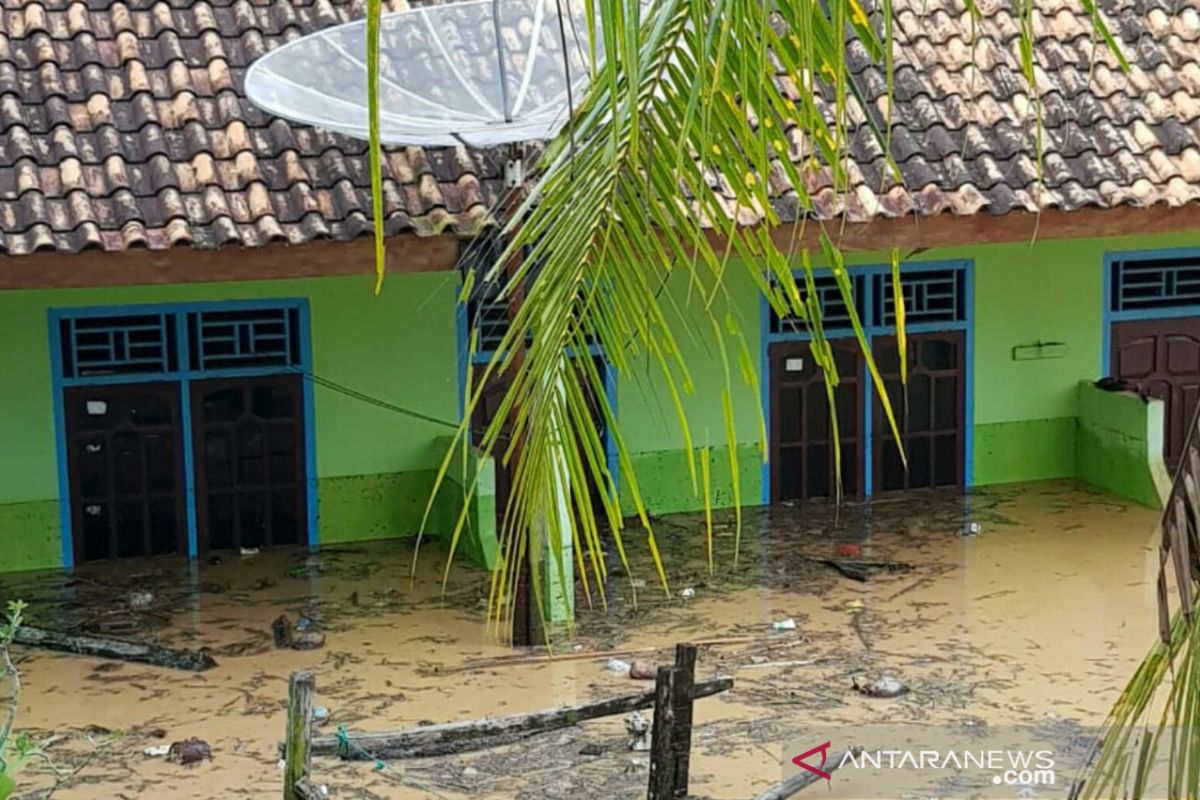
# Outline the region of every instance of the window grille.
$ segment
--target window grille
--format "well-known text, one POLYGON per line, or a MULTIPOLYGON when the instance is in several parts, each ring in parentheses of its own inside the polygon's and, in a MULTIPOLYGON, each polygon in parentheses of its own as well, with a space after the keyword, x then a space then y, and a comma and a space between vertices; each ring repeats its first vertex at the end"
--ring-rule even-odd
POLYGON ((1200 306, 1200 257, 1146 258, 1121 260, 1113 263, 1111 274, 1112 283, 1110 297, 1112 311, 1125 311, 1200 306))
POLYGON ((176 353, 175 314, 154 314, 102 315, 62 319, 59 324, 62 347, 62 369, 64 377, 73 378, 112 375, 132 375, 175 371, 178 367, 176 353))
MULTIPOLYGON (((906 324, 936 323, 958 323, 966 321, 966 267, 923 271, 901 271, 900 283, 905 301, 906 324)), ((895 298, 891 274, 880 274, 875 276, 874 287, 874 325, 879 326, 895 326, 895 298)))

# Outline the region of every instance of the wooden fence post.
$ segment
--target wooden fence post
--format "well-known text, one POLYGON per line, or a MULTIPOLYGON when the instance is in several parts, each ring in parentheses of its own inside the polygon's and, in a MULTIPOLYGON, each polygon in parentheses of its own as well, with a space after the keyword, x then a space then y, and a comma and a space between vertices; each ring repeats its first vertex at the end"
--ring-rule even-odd
POLYGON ((306 785, 311 766, 311 727, 315 681, 311 671, 298 671, 291 674, 289 683, 283 796, 284 800, 306 800, 304 789, 298 790, 297 783, 306 785))
POLYGON ((689 643, 681 643, 676 646, 674 698, 674 725, 672 737, 675 765, 674 796, 678 798, 687 797, 688 791, 691 738, 694 700, 695 668, 697 657, 697 647, 689 643))
POLYGON ((657 670, 655 701, 652 731, 649 776, 648 800, 674 800, 676 767, 673 739, 676 682, 678 675, 678 668, 661 666, 657 670))

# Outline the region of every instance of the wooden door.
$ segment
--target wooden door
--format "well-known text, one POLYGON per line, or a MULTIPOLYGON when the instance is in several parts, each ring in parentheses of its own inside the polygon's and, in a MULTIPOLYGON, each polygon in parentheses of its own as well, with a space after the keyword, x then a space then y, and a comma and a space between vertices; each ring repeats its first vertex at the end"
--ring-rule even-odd
POLYGON ((901 383, 899 351, 894 337, 878 337, 872 342, 876 363, 885 384, 908 460, 906 469, 879 398, 875 398, 873 422, 873 487, 876 492, 909 489, 963 486, 965 457, 965 387, 966 367, 965 338, 962 331, 910 335, 907 340, 908 387, 901 383))
POLYGON ((1165 405, 1164 459, 1172 469, 1177 463, 1200 393, 1200 317, 1182 317, 1178 318, 1117 323, 1113 325, 1111 340, 1111 371, 1113 376, 1134 384, 1148 396, 1161 399, 1165 405))
POLYGON ((304 439, 303 386, 299 375, 201 381, 192 384, 192 405, 198 538, 202 549, 224 549, 299 544, 307 542, 307 502, 304 439))
MULTIPOLYGON (((835 453, 832 419, 823 373, 812 358, 809 344, 804 342, 773 343, 770 348, 771 496, 774 502, 834 496, 836 489, 835 453)), ((863 492, 863 396, 861 354, 856 340, 836 340, 831 342, 835 365, 840 379, 834 393, 841 457, 842 490, 845 496, 861 496, 863 492)))
POLYGON ((173 383, 136 384, 69 388, 64 394, 74 556, 77 562, 139 556, 186 553, 187 544, 179 387, 173 383))

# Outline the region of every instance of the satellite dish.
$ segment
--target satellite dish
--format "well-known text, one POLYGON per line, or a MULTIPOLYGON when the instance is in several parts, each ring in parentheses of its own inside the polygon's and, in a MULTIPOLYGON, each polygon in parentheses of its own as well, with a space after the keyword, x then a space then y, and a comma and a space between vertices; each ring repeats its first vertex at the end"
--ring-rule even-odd
MULTIPOLYGON (((381 139, 385 144, 491 146, 552 138, 568 120, 571 98, 578 102, 587 86, 592 62, 585 0, 470 0, 387 14, 381 17, 379 82, 381 139)), ((276 115, 364 139, 368 138, 366 20, 361 20, 322 30, 288 43, 256 60, 247 71, 245 87, 251 102, 276 115)))

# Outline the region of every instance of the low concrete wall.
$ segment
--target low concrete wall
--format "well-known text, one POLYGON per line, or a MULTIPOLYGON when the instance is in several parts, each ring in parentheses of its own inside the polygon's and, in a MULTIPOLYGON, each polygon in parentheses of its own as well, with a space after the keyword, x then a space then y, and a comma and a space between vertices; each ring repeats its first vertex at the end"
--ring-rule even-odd
POLYGON ((1135 393, 1106 391, 1098 388, 1090 381, 1083 381, 1078 388, 1079 396, 1076 438, 1076 460, 1078 477, 1088 483, 1154 508, 1161 508, 1170 489, 1170 478, 1163 460, 1164 405, 1160 400, 1144 400, 1135 393))
MULTIPOLYGON (((469 446, 465 448, 460 443, 454 446, 454 454, 442 484, 439 488, 429 532, 449 538, 454 532, 463 514, 464 500, 474 486, 455 548, 457 552, 474 564, 488 570, 497 569, 499 559, 495 473, 495 465, 492 457, 485 457, 476 449, 469 446)), ((452 446, 452 437, 437 437, 436 444, 442 454, 452 446)))

